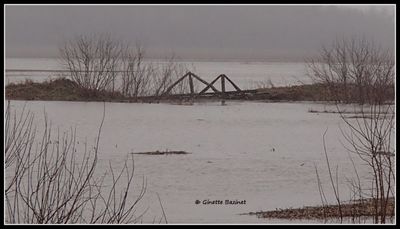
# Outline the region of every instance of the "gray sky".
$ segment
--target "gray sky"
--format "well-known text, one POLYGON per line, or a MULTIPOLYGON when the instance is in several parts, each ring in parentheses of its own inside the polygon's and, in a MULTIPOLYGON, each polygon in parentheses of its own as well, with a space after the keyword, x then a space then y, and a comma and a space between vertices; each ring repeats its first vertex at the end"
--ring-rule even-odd
POLYGON ((258 6, 143 6, 136 5, 124 6, 40 6, 28 6, 6 5, 5 18, 6 46, 6 57, 50 57, 57 56, 58 52, 57 48, 62 42, 80 34, 110 33, 117 38, 133 43, 138 41, 145 46, 148 55, 152 57, 162 57, 174 53, 181 58, 206 59, 220 58, 227 59, 300 59, 313 54, 324 44, 330 44, 335 38, 352 37, 364 37, 389 48, 394 47, 394 6, 276 6, 272 5, 258 6))

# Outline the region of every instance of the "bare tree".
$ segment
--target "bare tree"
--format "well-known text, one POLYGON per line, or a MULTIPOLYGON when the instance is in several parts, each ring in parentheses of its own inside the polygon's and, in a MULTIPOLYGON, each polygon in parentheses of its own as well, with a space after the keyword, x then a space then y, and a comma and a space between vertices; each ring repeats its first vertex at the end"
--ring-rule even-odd
POLYGON ((89 36, 81 35, 76 37, 76 38, 67 42, 59 49, 61 56, 61 60, 65 68, 70 71, 71 79, 81 87, 95 92, 110 89, 114 91, 116 75, 120 64, 122 54, 126 47, 122 42, 112 39, 110 35, 99 34, 89 36))
POLYGON ((149 95, 151 87, 151 80, 155 70, 154 71, 153 63, 151 62, 144 63, 144 58, 145 52, 144 48, 137 43, 133 52, 128 50, 124 57, 122 63, 123 72, 122 73, 122 81, 121 90, 124 95, 130 97, 135 97, 149 95))
POLYGON ((369 42, 364 39, 358 40, 354 38, 350 40, 335 41, 332 46, 322 48, 319 57, 313 59, 307 60, 307 66, 309 70, 309 75, 315 83, 319 83, 325 85, 331 98, 335 99, 340 102, 357 102, 361 104, 378 102, 383 104, 387 100, 392 100, 394 93, 394 59, 391 50, 385 50, 371 42, 369 42))
MULTIPOLYGON (((395 214, 393 204, 395 196, 395 146, 393 141, 394 127, 394 107, 390 104, 382 104, 377 103, 370 105, 361 105, 354 107, 356 116, 350 115, 347 113, 337 104, 338 113, 346 126, 340 129, 345 139, 348 144, 344 144, 345 148, 349 154, 354 170, 354 174, 348 174, 348 176, 355 176, 356 178, 347 179, 352 193, 349 202, 352 207, 352 219, 354 223, 357 218, 359 223, 363 213, 373 217, 373 222, 383 224, 388 222, 388 219, 392 220, 395 214), (367 168, 369 172, 368 176, 361 177, 350 154, 356 155, 367 168), (359 208, 370 208, 365 210, 359 208)), ((332 172, 325 142, 326 130, 323 136, 323 141, 326 163, 332 188, 338 207, 340 222, 343 222, 342 205, 339 193, 339 188, 337 170, 335 180, 332 172)), ((317 181, 323 207, 325 212, 326 200, 319 176, 317 168, 316 169, 317 181)))
POLYGON ((361 106, 358 116, 345 116, 341 111, 340 114, 342 119, 346 125, 346 129, 341 129, 344 136, 350 146, 345 148, 350 152, 356 154, 370 168, 371 174, 371 185, 370 192, 368 197, 372 199, 374 204, 374 222, 379 223, 385 223, 388 216, 394 215, 394 212, 388 212, 388 207, 389 199, 395 196, 394 188, 395 180, 395 164, 394 160, 395 154, 395 147, 393 142, 394 126, 394 116, 395 114, 393 106, 389 104, 384 105, 376 103, 368 106, 361 106))
POLYGON ((35 134, 33 123, 33 114, 25 111, 25 105, 23 108, 19 116, 15 113, 11 113, 11 108, 10 101, 8 101, 5 113, 4 159, 5 178, 6 180, 4 187, 5 199, 5 209, 9 216, 9 221, 14 222, 18 220, 19 214, 19 203, 18 198, 10 198, 10 196, 18 196, 18 190, 15 188, 20 181, 21 175, 25 172, 25 168, 30 165, 27 163, 31 150, 32 152, 33 141, 35 134))
MULTIPOLYGON (((336 109, 346 127, 340 129, 347 143, 346 150, 358 156, 368 167, 371 174, 370 179, 371 188, 363 187, 354 162, 352 161, 357 179, 351 182, 353 193, 361 199, 371 199, 373 203, 374 214, 373 219, 375 223, 386 223, 387 218, 394 215, 389 205, 389 200, 394 197, 395 172, 395 165, 394 161, 395 149, 393 142, 395 110, 391 103, 394 99, 394 62, 392 52, 383 49, 364 39, 359 40, 353 39, 349 41, 345 40, 337 41, 329 48, 323 47, 319 58, 310 60, 308 64, 309 74, 315 82, 326 86, 330 97, 336 102, 336 109), (342 107, 341 102, 349 103, 354 102, 359 103, 353 105, 355 115, 350 116, 342 107)), ((333 182, 328 158, 326 158, 333 190, 339 206, 339 192, 333 182)))
POLYGON ((110 163, 109 171, 105 171, 103 175, 99 177, 95 176, 98 163, 99 144, 104 115, 96 138, 95 146, 88 149, 84 142, 84 149, 80 150, 76 138, 76 131, 72 129, 68 132, 57 133, 55 138, 51 126, 45 114, 44 126, 42 135, 36 140, 37 134, 34 130, 32 115, 22 113, 20 118, 11 119, 12 115, 8 106, 6 120, 7 158, 6 162, 5 222, 10 223, 46 224, 85 223, 135 223, 140 221, 142 216, 146 211, 141 214, 136 215, 137 204, 142 198, 146 190, 146 183, 144 178, 139 194, 132 194, 134 171, 133 157, 131 166, 128 159, 119 173, 115 173, 110 163), (106 178, 111 174, 111 179, 106 178))
MULTIPOLYGON (((153 77, 153 95, 158 96, 164 94, 169 87, 176 81, 185 74, 188 70, 185 64, 177 62, 175 56, 172 56, 166 59, 166 63, 164 63, 154 72, 153 77)), ((189 88, 188 84, 185 84, 182 82, 174 88, 172 93, 182 94, 188 92, 189 88)))
MULTIPOLYGON (((67 42, 60 48, 61 59, 64 66, 70 73, 71 78, 75 83, 82 88, 87 89, 87 92, 112 91, 119 90, 124 96, 133 97, 152 95, 158 96, 164 93, 167 88, 187 72, 187 68, 184 64, 177 62, 174 55, 167 58, 166 63, 158 64, 151 61, 145 61, 145 49, 137 43, 133 50, 123 42, 111 38, 111 36, 102 34, 96 34, 91 36, 78 36, 74 39, 67 42), (121 76, 120 82, 118 76, 121 76)), ((184 93, 189 91, 188 84, 181 84, 174 88, 173 93, 184 93)))

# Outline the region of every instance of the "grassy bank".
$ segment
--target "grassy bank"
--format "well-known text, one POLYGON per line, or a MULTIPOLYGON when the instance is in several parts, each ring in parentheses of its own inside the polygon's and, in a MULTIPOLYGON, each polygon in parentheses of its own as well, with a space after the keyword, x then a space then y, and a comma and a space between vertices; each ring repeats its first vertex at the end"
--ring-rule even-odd
MULTIPOLYGON (((127 97, 118 92, 111 92, 107 91, 99 92, 89 90, 81 88, 75 83, 68 79, 62 78, 39 83, 28 80, 24 82, 16 84, 11 83, 5 87, 6 99, 13 100, 36 100, 59 101, 97 101, 120 102, 152 102, 162 100, 181 100, 189 98, 187 97, 169 97, 165 98, 153 97, 141 97, 137 98, 127 97)), ((326 90, 325 86, 317 84, 310 85, 304 85, 285 87, 262 88, 262 89, 251 90, 251 93, 246 93, 233 96, 227 96, 226 99, 245 100, 285 101, 328 101, 333 100, 333 96, 326 94, 326 90)), ((219 99, 219 96, 208 96, 206 99, 219 99)), ((197 99, 204 99, 203 97, 197 99)))
POLYGON ((252 99, 259 100, 284 101, 334 101, 334 96, 327 93, 327 87, 321 84, 307 84, 305 85, 297 85, 293 86, 277 87, 257 89, 257 93, 253 97, 252 99))
POLYGON ((117 92, 114 93, 105 91, 103 92, 98 92, 81 88, 77 84, 70 80, 65 78, 60 78, 39 83, 28 80, 24 82, 16 84, 11 83, 5 87, 6 95, 6 99, 13 100, 43 100, 66 101, 115 101, 123 99, 127 99, 124 96, 117 92))

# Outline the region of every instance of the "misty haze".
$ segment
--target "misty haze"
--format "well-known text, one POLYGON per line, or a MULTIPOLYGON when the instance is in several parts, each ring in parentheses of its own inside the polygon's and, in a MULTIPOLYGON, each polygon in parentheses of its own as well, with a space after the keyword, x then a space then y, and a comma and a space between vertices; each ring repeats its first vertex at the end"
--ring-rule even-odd
POLYGON ((395 5, 84 5, 5 5, 4 140, 5 199, 4 208, 5 224, 333 224, 392 224, 396 223, 395 204, 396 153, 395 140, 395 5))
POLYGON ((147 49, 149 57, 163 57, 173 52, 181 58, 202 59, 256 59, 303 60, 305 56, 315 54, 321 45, 330 43, 337 38, 356 36, 363 36, 389 48, 394 48, 394 8, 390 6, 351 7, 343 6, 207 6, 12 6, 6 6, 6 43, 7 57, 56 57, 58 53, 58 45, 64 41, 78 34, 105 33, 111 33, 118 38, 131 42, 141 42, 147 49))

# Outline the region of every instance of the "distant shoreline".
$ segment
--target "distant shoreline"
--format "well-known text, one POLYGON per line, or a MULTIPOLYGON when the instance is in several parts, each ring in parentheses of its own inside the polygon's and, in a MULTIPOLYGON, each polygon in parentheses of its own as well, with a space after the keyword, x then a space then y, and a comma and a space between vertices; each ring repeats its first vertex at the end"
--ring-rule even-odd
MULTIPOLYGON (((287 63, 304 63, 305 61, 304 59, 296 58, 242 58, 184 58, 176 57, 177 62, 234 62, 255 63, 262 63, 267 62, 280 63, 278 62, 287 63)), ((7 60, 8 59, 61 59, 58 57, 6 57, 6 62, 7 60)), ((148 60, 155 61, 161 61, 159 62, 165 61, 165 58, 145 58, 144 61, 148 60)))
POLYGON ((108 91, 98 92, 82 89, 71 80, 64 78, 59 78, 38 83, 29 80, 19 83, 11 83, 5 87, 5 98, 11 100, 31 100, 54 101, 95 101, 118 102, 139 103, 180 102, 210 101, 229 100, 252 101, 269 101, 273 102, 288 101, 332 101, 333 97, 325 93, 326 89, 324 85, 318 84, 301 85, 278 87, 260 88, 252 90, 245 90, 240 93, 227 92, 222 98, 222 94, 217 94, 207 93, 203 96, 194 98, 189 95, 184 95, 152 96, 130 97, 123 96, 120 92, 112 92, 108 91))

